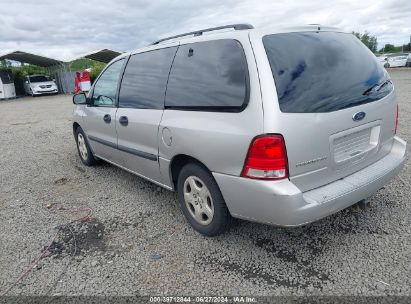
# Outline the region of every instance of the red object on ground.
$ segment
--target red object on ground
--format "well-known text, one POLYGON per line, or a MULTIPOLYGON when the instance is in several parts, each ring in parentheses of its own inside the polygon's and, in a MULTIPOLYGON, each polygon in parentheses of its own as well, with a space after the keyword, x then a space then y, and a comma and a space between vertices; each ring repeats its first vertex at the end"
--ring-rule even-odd
POLYGON ((75 87, 74 94, 78 94, 77 93, 81 92, 80 83, 80 72, 76 72, 75 81, 75 87))
POLYGON ((90 73, 87 71, 82 71, 84 72, 80 72, 80 81, 83 82, 90 82, 90 73))
POLYGON ((80 73, 80 87, 81 91, 86 92, 88 92, 91 88, 90 74, 88 71, 84 71, 80 73))
POLYGON ((76 72, 75 83, 75 89, 74 93, 85 92, 89 91, 91 87, 90 74, 88 71, 85 71, 81 72, 76 72))

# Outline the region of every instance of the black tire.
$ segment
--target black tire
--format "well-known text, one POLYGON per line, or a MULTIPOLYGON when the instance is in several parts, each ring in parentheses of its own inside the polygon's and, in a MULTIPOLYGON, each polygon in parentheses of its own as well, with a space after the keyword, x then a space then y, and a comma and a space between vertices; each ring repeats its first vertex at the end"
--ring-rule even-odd
MULTIPOLYGON (((201 234, 210 237, 219 235, 223 233, 231 226, 232 218, 226 205, 224 199, 216 182, 210 172, 205 168, 199 164, 193 163, 189 163, 183 167, 178 176, 177 189, 180 206, 183 213, 190 225, 201 234), (184 195, 184 188, 189 177, 197 178, 205 185, 209 192, 214 212, 210 223, 206 224, 200 224, 190 212, 186 203, 184 195)), ((192 203, 190 207, 195 207, 192 203)), ((201 205, 205 201, 202 201, 201 205)))
POLYGON ((384 66, 385 68, 389 68, 390 66, 390 64, 389 63, 385 63, 384 66))
POLYGON ((88 166, 92 166, 96 164, 97 162, 92 152, 86 136, 84 132, 81 127, 78 127, 75 132, 75 139, 78 153, 81 160, 84 165, 88 166), (83 138, 85 146, 86 151, 87 153, 86 154, 81 152, 81 149, 79 145, 79 140, 80 142, 82 137, 83 138))

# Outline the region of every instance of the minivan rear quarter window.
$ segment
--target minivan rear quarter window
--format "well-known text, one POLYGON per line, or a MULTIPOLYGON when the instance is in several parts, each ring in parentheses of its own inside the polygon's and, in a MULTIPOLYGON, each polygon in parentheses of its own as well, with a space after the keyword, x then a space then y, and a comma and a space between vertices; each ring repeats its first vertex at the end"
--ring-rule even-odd
POLYGON ((239 111, 244 108, 247 102, 248 73, 244 52, 239 41, 228 39, 210 41, 193 43, 180 46, 178 50, 171 70, 167 88, 166 99, 165 104, 166 108, 172 108, 198 110, 225 111, 239 111))
POLYGON ((351 34, 332 32, 299 32, 297 33, 284 33, 268 35, 263 38, 263 42, 271 68, 277 91, 280 108, 282 112, 303 113, 329 112, 356 106, 378 100, 386 96, 392 91, 393 87, 386 73, 374 56, 358 38, 351 34))

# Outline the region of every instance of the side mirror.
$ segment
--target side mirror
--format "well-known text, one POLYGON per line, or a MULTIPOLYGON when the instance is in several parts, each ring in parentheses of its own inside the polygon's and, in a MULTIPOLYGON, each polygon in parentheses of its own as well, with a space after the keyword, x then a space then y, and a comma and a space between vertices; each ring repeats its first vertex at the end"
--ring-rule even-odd
POLYGON ((30 83, 26 80, 26 81, 23 82, 26 84, 30 83))
POLYGON ((56 79, 53 78, 52 81, 55 82, 56 82, 56 79))
POLYGON ((82 104, 87 104, 87 98, 85 94, 86 93, 78 93, 73 96, 73 104, 81 105, 82 104))

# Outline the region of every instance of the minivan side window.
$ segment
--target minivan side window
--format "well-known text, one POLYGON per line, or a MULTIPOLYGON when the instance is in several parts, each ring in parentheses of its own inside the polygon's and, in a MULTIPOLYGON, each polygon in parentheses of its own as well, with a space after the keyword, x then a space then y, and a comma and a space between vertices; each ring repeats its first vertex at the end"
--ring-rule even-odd
POLYGON ((93 90, 92 101, 92 105, 97 106, 112 106, 115 104, 119 79, 122 69, 124 63, 124 59, 120 59, 109 66, 103 73, 99 78, 96 83, 93 90))
POLYGON ((119 107, 128 108, 153 109, 163 109, 167 82, 172 62, 176 53, 177 47, 168 47, 170 48, 159 49, 137 54, 131 56, 125 70, 121 85, 119 99, 119 107))
POLYGON ((166 108, 193 110, 224 111, 241 111, 248 104, 248 70, 243 49, 241 45, 238 41, 229 39, 193 43, 180 46, 178 50, 171 70, 167 88, 165 104, 166 108))

